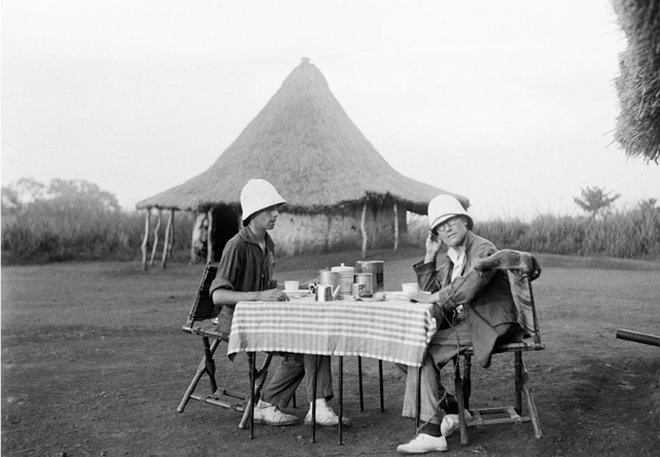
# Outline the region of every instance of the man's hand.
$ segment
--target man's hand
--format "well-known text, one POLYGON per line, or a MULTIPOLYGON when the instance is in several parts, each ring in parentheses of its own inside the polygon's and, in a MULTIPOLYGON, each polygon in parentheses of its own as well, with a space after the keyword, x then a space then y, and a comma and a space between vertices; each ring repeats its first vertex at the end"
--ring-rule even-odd
POLYGON ((442 242, 439 236, 434 236, 430 231, 427 237, 425 245, 426 250, 425 259, 425 263, 429 263, 435 260, 439 251, 441 250, 442 242))
POLYGON ((433 294, 429 292, 420 291, 416 292, 412 292, 408 293, 408 299, 415 302, 426 303, 432 303, 438 298, 434 296, 437 294, 433 294))
POLYGON ((258 292, 258 301, 289 301, 288 297, 282 290, 275 288, 262 291, 258 292))

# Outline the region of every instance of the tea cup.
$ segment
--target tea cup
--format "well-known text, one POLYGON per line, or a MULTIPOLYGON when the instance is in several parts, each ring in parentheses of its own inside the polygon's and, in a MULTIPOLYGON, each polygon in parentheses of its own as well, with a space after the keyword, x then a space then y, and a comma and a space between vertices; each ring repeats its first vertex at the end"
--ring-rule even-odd
POLYGON ((299 281, 291 280, 286 280, 288 281, 284 281, 284 291, 287 292, 297 292, 299 289, 299 281))
POLYGON ((414 283, 410 282, 412 283, 402 283, 402 291, 406 294, 416 293, 420 290, 419 289, 418 283, 414 283))

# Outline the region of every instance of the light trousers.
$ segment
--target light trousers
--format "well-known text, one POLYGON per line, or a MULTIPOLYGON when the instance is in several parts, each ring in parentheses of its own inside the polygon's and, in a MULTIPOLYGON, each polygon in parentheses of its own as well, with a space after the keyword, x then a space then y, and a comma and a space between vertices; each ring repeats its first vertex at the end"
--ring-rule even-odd
MULTIPOLYGON (((454 411, 446 411, 448 403, 452 400, 441 382, 440 369, 456 355, 462 347, 472 346, 468 322, 464 320, 451 328, 438 330, 429 344, 426 357, 421 367, 420 402, 420 419, 422 423, 426 422, 440 424, 445 413, 454 413, 454 411)), ((408 367, 402 413, 403 417, 415 418, 417 410, 416 403, 416 396, 418 373, 417 368, 408 367)))

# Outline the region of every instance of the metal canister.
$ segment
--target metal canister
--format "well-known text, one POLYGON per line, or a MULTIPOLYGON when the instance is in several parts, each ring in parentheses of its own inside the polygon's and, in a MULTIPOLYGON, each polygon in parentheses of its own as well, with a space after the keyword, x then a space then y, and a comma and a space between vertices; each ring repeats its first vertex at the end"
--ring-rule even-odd
POLYGON ((354 267, 350 267, 346 266, 343 263, 339 266, 333 266, 330 271, 338 273, 338 280, 340 288, 339 292, 342 297, 346 297, 351 295, 352 291, 352 286, 354 283, 354 267))
POLYGON ((384 261, 380 260, 361 260, 356 262, 355 271, 356 275, 360 273, 371 273, 373 276, 373 292, 384 291, 384 261))
POLYGON ((355 291, 357 291, 357 297, 372 297, 374 292, 373 287, 373 277, 372 273, 356 273, 354 276, 354 289, 357 289, 352 293, 356 296, 355 291))
POLYGON ((326 285, 331 286, 333 290, 339 285, 339 274, 328 269, 324 269, 319 271, 319 285, 326 285))

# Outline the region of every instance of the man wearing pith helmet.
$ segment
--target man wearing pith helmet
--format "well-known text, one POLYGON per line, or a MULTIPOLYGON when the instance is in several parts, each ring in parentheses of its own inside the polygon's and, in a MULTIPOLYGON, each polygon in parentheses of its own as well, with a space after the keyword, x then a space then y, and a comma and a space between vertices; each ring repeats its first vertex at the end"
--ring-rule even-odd
MULTIPOLYGON (((490 365, 490 355, 495 343, 519 339, 521 334, 506 272, 496 270, 466 277, 476 262, 496 252, 496 247, 488 240, 474 234, 472 217, 455 197, 442 194, 432 199, 428 205, 429 233, 426 239, 424 259, 413 266, 421 292, 410 297, 417 301, 434 304, 434 314, 438 329, 429 345, 426 358, 422 365, 420 418, 423 424, 417 435, 410 442, 398 446, 396 451, 406 454, 414 454, 448 450, 446 438, 459 428, 458 407, 454 396, 446 392, 440 381, 440 369, 457 354, 462 347, 473 346, 476 358, 483 367, 490 365), (443 245, 448 249, 443 259, 437 259, 443 245)), ((416 398, 417 370, 408 370, 402 416, 416 418, 416 398)))
MULTIPOLYGON (((229 334, 235 305, 240 301, 284 301, 288 298, 273 279, 274 255, 274 243, 267 231, 273 229, 279 216, 279 209, 286 202, 272 184, 262 179, 250 179, 243 187, 240 194, 243 228, 225 245, 215 279, 211 284, 210 291, 214 303, 222 306, 218 319, 220 330, 229 334)), ((254 422, 275 426, 290 425, 298 423, 298 418, 281 410, 287 405, 307 372, 306 383, 307 398, 313 398, 313 369, 315 361, 313 355, 287 354, 269 382, 265 385, 260 399, 254 410, 254 422)), ((333 397, 330 364, 330 357, 319 357, 316 399, 316 423, 320 425, 337 425, 340 419, 325 402, 333 397)), ((305 423, 312 423, 311 404, 305 423)), ((350 425, 350 421, 344 417, 344 425, 350 425)))

